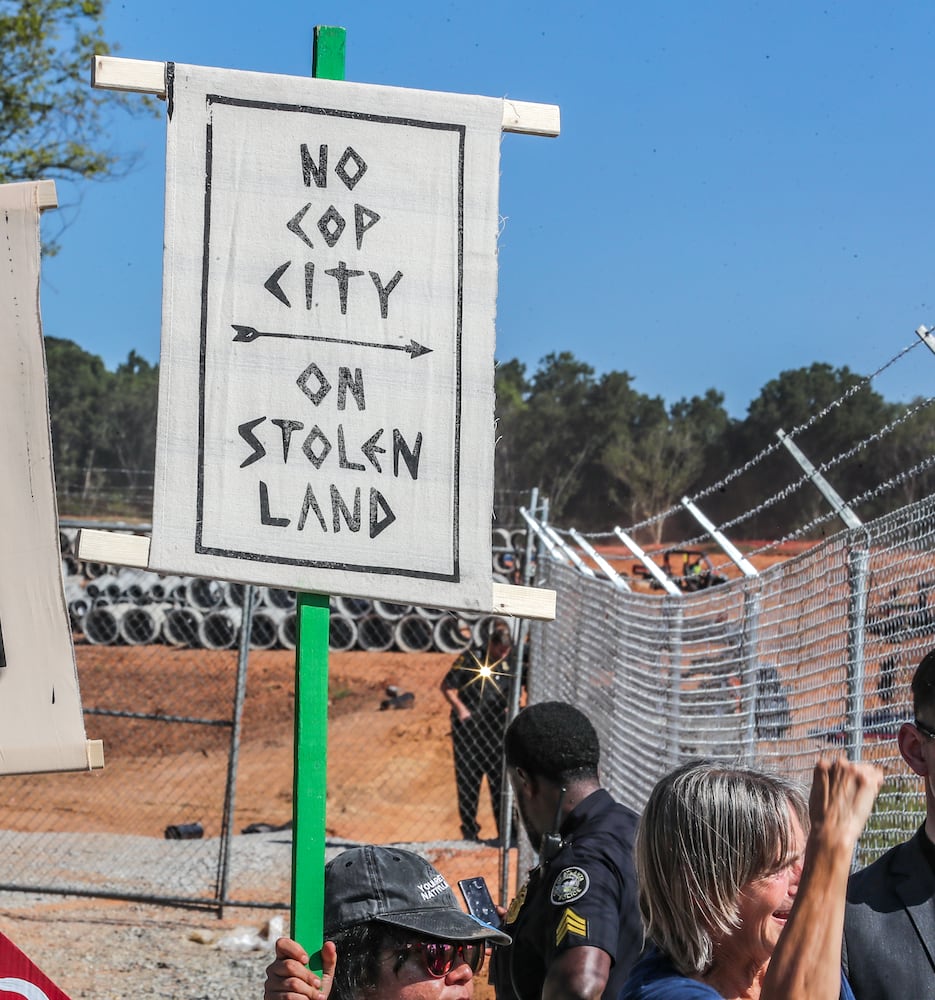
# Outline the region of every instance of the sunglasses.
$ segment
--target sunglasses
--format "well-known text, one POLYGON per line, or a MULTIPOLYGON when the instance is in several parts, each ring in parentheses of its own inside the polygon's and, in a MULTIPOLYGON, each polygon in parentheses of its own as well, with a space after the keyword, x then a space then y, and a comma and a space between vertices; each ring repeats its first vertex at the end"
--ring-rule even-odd
POLYGON ((484 941, 474 942, 451 942, 434 941, 430 942, 414 942, 403 945, 400 951, 400 956, 406 956, 410 953, 418 953, 426 970, 433 978, 442 978, 463 962, 468 965, 474 974, 479 973, 483 965, 485 953, 485 945, 484 941))

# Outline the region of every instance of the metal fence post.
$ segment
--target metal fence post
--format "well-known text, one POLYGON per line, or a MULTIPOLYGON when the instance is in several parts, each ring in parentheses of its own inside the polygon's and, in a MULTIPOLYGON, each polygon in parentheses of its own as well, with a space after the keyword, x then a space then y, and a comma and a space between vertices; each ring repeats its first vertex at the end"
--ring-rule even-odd
POLYGON ((223 907, 228 898, 231 841, 232 837, 243 708, 246 692, 247 673, 253 618, 255 591, 253 585, 245 585, 243 597, 243 614, 237 664, 237 672, 234 701, 223 817, 222 821, 218 887, 219 917, 223 917, 223 907))
MULTIPOLYGON (((518 840, 519 831, 514 831, 513 818, 513 792, 504 755, 502 762, 502 773, 500 815, 501 844, 500 849, 500 905, 507 906, 510 900, 509 884, 510 870, 509 850, 514 837, 518 840)), ((526 641, 529 631, 528 619, 519 619, 514 631, 515 653, 515 668, 511 680, 507 720, 507 725, 517 716, 520 706, 526 641)), ((533 537, 539 538, 538 533, 528 529, 526 533, 526 548, 523 569, 523 586, 530 586, 532 581, 532 561, 533 537)), ((538 488, 533 488, 530 497, 530 510, 534 519, 538 506, 538 488)))
POLYGON ((743 622, 741 636, 741 716, 744 728, 743 745, 743 756, 746 763, 751 765, 755 762, 756 744, 756 710, 759 694, 762 671, 757 670, 758 654, 758 639, 761 604, 759 591, 751 592, 751 586, 759 586, 748 579, 744 581, 743 606, 743 622))
MULTIPOLYGON (((527 586, 531 585, 533 573, 532 570, 532 562, 534 541, 532 533, 526 532, 526 538, 525 557, 523 567, 523 584, 527 586)), ((530 509, 534 515, 537 510, 539 501, 539 492, 538 488, 532 488, 530 496, 530 509)))
POLYGON ((690 512, 693 516, 723 550, 728 557, 742 572, 747 577, 754 577, 758 574, 753 565, 742 554, 739 550, 689 498, 683 497, 681 501, 682 506, 690 512))
MULTIPOLYGON (((865 633, 867 602, 867 576, 870 550, 848 546, 848 583, 849 587, 847 656, 846 733, 846 750, 851 759, 858 761, 862 760, 865 668, 865 633)), ((780 428, 776 434, 851 533, 862 529, 862 521, 827 481, 786 433, 780 428)))
POLYGON ((867 585, 869 561, 869 548, 856 548, 848 547, 848 579, 849 589, 848 612, 846 713, 846 747, 849 758, 855 761, 862 761, 865 672, 865 637, 867 602, 867 585))
POLYGON ((862 523, 852 509, 845 502, 787 434, 782 429, 778 429, 775 434, 805 472, 813 484, 821 493, 844 523, 846 527, 853 529, 861 527, 862 523))
POLYGON ((578 532, 572 527, 568 532, 582 550, 598 565, 605 575, 618 590, 631 591, 630 586, 624 579, 594 547, 578 532))
POLYGON ((670 770, 679 764, 681 752, 680 746, 683 717, 680 705, 683 668, 682 659, 682 641, 684 606, 680 591, 678 597, 667 596, 663 598, 663 614, 667 624, 668 644, 670 652, 670 688, 668 702, 671 716, 666 721, 665 728, 670 770))
POLYGON ((681 592, 676 584, 667 576, 663 572, 630 535, 618 526, 614 528, 614 532, 626 546, 640 561, 660 586, 671 596, 681 596, 681 592))

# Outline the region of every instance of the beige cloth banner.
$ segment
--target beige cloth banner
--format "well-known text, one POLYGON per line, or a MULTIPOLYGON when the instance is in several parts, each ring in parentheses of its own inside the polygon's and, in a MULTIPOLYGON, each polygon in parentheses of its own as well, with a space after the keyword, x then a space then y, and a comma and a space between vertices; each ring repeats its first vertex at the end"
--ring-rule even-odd
POLYGON ((490 609, 492 591, 489 557, 493 483, 493 368, 497 265, 499 157, 503 100, 170 64, 162 346, 151 568, 334 594, 360 595, 423 605, 490 609))
POLYGON ((86 740, 73 644, 64 595, 52 461, 44 352, 39 311, 39 230, 38 183, 0 185, 0 237, 4 249, 0 261, 0 425, 0 627, 3 651, 0 669, 0 774, 88 769, 103 764, 100 743, 86 740))

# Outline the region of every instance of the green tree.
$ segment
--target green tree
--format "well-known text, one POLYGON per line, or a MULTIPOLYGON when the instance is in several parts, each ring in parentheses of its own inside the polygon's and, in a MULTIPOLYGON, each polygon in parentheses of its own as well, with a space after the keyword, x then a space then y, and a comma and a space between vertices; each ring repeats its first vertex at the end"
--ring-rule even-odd
POLYGON ((86 490, 93 467, 99 456, 104 438, 105 419, 101 409, 101 401, 107 390, 109 375, 101 358, 86 351, 70 340, 46 336, 45 345, 53 456, 59 490, 66 496, 86 490))
POLYGON ((118 366, 110 381, 107 392, 101 403, 103 411, 106 448, 113 468, 125 479, 130 496, 134 495, 141 476, 146 482, 150 481, 155 462, 156 419, 158 403, 158 368, 131 350, 126 361, 118 366))
MULTIPOLYGON (((631 522, 637 522, 667 511, 704 476, 708 453, 718 446, 729 422, 720 393, 710 388, 705 396, 679 400, 667 411, 663 399, 634 393, 628 421, 624 418, 614 425, 614 434, 602 453, 602 464, 617 489, 625 488, 631 522)), ((667 525, 664 519, 651 525, 650 538, 657 543, 661 541, 667 525)))
POLYGON ((595 529, 607 528, 609 522, 629 524, 632 519, 630 514, 632 497, 631 484, 612 474, 613 456, 619 456, 630 447, 634 430, 639 424, 641 411, 649 398, 633 389, 631 375, 627 372, 611 371, 603 375, 593 390, 590 402, 590 420, 589 437, 592 443, 592 454, 583 471, 584 489, 579 492, 577 510, 584 524, 595 529))
POLYGON ((48 177, 66 179, 111 177, 123 158, 102 146, 108 135, 108 111, 120 105, 133 110, 148 106, 140 98, 130 103, 123 96, 92 89, 88 81, 92 55, 111 51, 103 35, 104 0, 0 0, 0 183, 48 177))
MULTIPOLYGON (((897 415, 904 418, 875 446, 875 464, 877 475, 875 482, 882 482, 898 477, 906 471, 935 456, 935 402, 931 399, 917 398, 907 405, 899 405, 897 415)), ((930 466, 920 472, 902 479, 895 487, 893 494, 901 504, 910 504, 932 494, 935 489, 935 468, 930 466)), ((881 496, 880 500, 883 510, 890 510, 894 503, 886 497, 881 496)))
POLYGON ((107 370, 101 358, 86 351, 71 341, 46 336, 45 343, 53 455, 60 505, 70 514, 93 508, 100 510, 103 497, 110 497, 122 512, 142 498, 146 507, 152 501, 149 489, 155 462, 155 440, 159 369, 133 351, 114 373, 107 370))
MULTIPOLYGON (((551 517, 590 530, 606 529, 609 523, 631 523, 661 512, 697 481, 710 454, 718 450, 728 419, 721 394, 712 389, 703 396, 677 402, 669 413, 662 398, 652 398, 633 389, 631 374, 612 370, 596 380, 593 368, 566 351, 545 356, 530 380, 523 365, 514 360, 500 365, 497 371, 497 488, 521 492, 538 485, 550 502, 551 517)), ((664 526, 661 521, 652 535, 656 541, 664 526)))
POLYGON ((543 358, 531 380, 525 404, 516 421, 516 448, 522 455, 519 474, 531 485, 539 485, 544 496, 549 499, 551 516, 567 520, 574 507, 573 499, 582 488, 581 473, 595 452, 595 441, 591 433, 591 403, 595 384, 593 368, 577 359, 570 352, 550 353, 543 358))
MULTIPOLYGON (((846 367, 838 368, 817 362, 808 367, 785 371, 766 384, 750 405, 736 437, 733 465, 738 465, 775 442, 778 428, 790 433, 828 407, 827 413, 795 437, 795 442, 816 468, 849 451, 893 418, 898 409, 868 385, 858 388, 864 379, 846 367), (853 391, 840 405, 830 405, 853 391)), ((829 509, 819 490, 807 484, 789 497, 745 522, 740 530, 748 537, 779 537, 829 509)), ((749 509, 803 475, 801 468, 783 447, 730 486, 732 511, 749 509)), ((876 445, 830 467, 822 474, 845 501, 865 491, 868 480, 877 481, 876 467, 880 450, 876 445)))
POLYGON ((525 373, 525 365, 515 359, 497 365, 495 372, 495 406, 496 428, 495 465, 495 490, 498 505, 504 508, 503 517, 512 517, 516 507, 517 494, 537 484, 523 481, 523 444, 519 438, 521 421, 526 407, 525 399, 529 389, 525 373))

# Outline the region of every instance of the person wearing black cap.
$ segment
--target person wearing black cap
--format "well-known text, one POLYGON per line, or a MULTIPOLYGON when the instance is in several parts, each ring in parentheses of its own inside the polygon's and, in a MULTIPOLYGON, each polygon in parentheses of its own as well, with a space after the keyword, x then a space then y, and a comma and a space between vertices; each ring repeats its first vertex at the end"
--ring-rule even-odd
POLYGON ((268 967, 264 1000, 307 997, 317 1000, 367 1000, 472 1000, 474 975, 481 970, 487 944, 510 944, 510 936, 462 911, 445 878, 423 857, 406 850, 369 845, 344 851, 325 866, 323 974, 320 981, 306 966, 309 954, 294 940, 281 937, 276 944, 277 959, 268 967))
POLYGON ((490 966, 498 1000, 551 1000, 558 997, 579 1000, 615 1000, 643 946, 633 848, 638 824, 637 813, 614 800, 598 781, 600 750, 597 734, 589 719, 574 706, 561 702, 540 702, 520 711, 505 734, 505 757, 520 816, 540 861, 509 907, 503 927, 514 939, 511 947, 497 949, 490 966))

